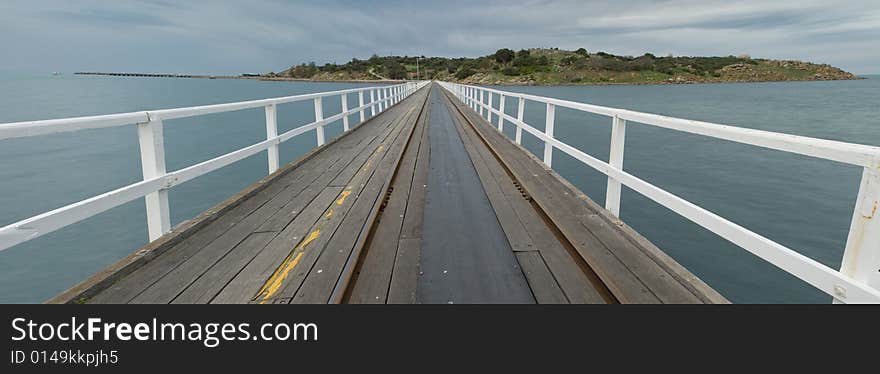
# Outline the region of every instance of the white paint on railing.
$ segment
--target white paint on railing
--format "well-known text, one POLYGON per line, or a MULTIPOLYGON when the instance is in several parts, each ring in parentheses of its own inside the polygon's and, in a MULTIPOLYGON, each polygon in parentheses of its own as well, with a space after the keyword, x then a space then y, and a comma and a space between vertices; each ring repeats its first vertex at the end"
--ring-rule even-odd
MULTIPOLYGON (((613 118, 609 157, 609 164, 615 169, 623 170, 625 135, 625 129, 626 121, 616 116, 613 118)), ((611 212, 615 216, 620 216, 621 185, 619 181, 609 176, 607 183, 606 200, 605 208, 611 212)))
MULTIPOLYGON (((341 97, 341 109, 343 113, 347 113, 348 111, 348 99, 347 94, 342 94, 341 97)), ((346 132, 350 130, 349 124, 349 120, 348 115, 344 115, 343 118, 343 131, 346 132)))
MULTIPOLYGON (((499 109, 500 114, 505 112, 505 97, 502 93, 500 96, 499 109)), ((498 131, 503 133, 504 116, 499 114, 498 119, 498 131)))
MULTIPOLYGON (((0 140, 90 129, 129 125, 137 125, 144 180, 35 216, 10 224, 0 228, 0 251, 77 222, 141 197, 145 198, 149 237, 151 241, 170 231, 170 213, 167 190, 175 186, 263 151, 267 150, 269 174, 279 169, 278 145, 292 138, 313 130, 317 132, 319 144, 323 144, 323 126, 342 119, 345 124, 346 117, 360 111, 362 123, 365 119, 364 110, 369 106, 374 117, 376 113, 375 108, 383 102, 377 101, 373 93, 381 88, 366 87, 336 91, 214 105, 73 118, 0 124, 0 140), (163 127, 163 120, 233 111, 263 107, 266 115, 266 140, 173 172, 166 172, 163 127), (277 104, 315 100, 316 121, 277 135, 277 104), (347 110, 347 103, 343 104, 341 113, 324 118, 321 103, 323 97, 346 95, 355 92, 359 94, 359 107, 347 110), (370 91, 370 103, 363 103, 364 91, 370 91)), ((386 103, 391 99, 401 100, 429 82, 409 82, 391 87, 399 90, 397 96, 383 99, 386 103)))
POLYGON ((460 100, 482 117, 482 110, 495 113, 516 126, 515 142, 521 145, 521 133, 523 129, 544 142, 544 163, 551 167, 552 149, 556 148, 607 176, 606 208, 617 217, 620 213, 620 192, 623 185, 671 210, 830 295, 836 302, 851 303, 880 303, 880 147, 805 137, 676 118, 493 89, 440 82, 441 86, 452 92, 461 92, 460 100), (863 167, 863 174, 840 272, 831 268, 636 177, 623 170, 625 135, 627 121, 809 156, 855 165, 863 167), (608 164, 554 138, 553 133, 556 106, 607 116, 612 118, 611 150, 608 164), (547 104, 545 131, 540 131, 522 121, 526 99, 547 104), (482 102, 483 91, 519 98, 518 112, 515 118, 482 102))
POLYGON ((521 97, 518 99, 519 105, 518 103, 517 120, 515 123, 516 126, 515 139, 516 144, 521 145, 522 133, 522 126, 519 124, 523 123, 524 115, 525 103, 525 99, 521 97))
POLYGON ((315 121, 318 125, 316 130, 317 145, 321 146, 325 143, 324 124, 322 98, 317 96, 314 100, 315 121))
POLYGON ((867 284, 876 289, 880 289, 880 210, 880 160, 876 166, 864 168, 851 224, 842 261, 841 272, 867 284))
MULTIPOLYGON (((270 104, 265 107, 266 128, 267 140, 277 137, 277 113, 276 104, 270 104)), ((280 161, 279 160, 279 155, 278 144, 273 144, 267 149, 268 159, 268 171, 270 174, 278 170, 280 161)))
MULTIPOLYGON (((548 139, 553 139, 554 135, 555 119, 555 105, 551 103, 547 103, 546 107, 545 126, 545 134, 548 139)), ((544 163, 549 167, 552 167, 552 155, 553 147, 550 142, 545 142, 543 158, 544 163)))
MULTIPOLYGON (((163 129, 163 123, 161 119, 157 119, 137 124, 139 145, 140 149, 143 179, 145 181, 165 176, 166 170, 163 129)), ((149 240, 154 240, 170 230, 170 213, 167 186, 146 194, 145 199, 149 240)))

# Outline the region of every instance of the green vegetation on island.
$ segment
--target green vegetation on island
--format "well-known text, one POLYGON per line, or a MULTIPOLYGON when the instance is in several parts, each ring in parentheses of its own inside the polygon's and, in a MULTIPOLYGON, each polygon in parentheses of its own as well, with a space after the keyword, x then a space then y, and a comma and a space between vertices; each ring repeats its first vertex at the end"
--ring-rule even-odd
POLYGON ((620 56, 602 52, 589 52, 583 48, 571 51, 554 48, 538 48, 516 51, 504 48, 490 55, 473 58, 460 58, 401 56, 373 56, 367 60, 354 59, 344 64, 329 63, 322 65, 311 63, 297 65, 278 73, 263 74, 262 79, 296 79, 325 81, 401 79, 430 79, 479 84, 518 85, 613 84, 634 84, 740 82, 830 80, 859 79, 854 75, 831 65, 789 60, 754 59, 747 55, 718 57, 658 57, 649 53, 639 56, 620 56))

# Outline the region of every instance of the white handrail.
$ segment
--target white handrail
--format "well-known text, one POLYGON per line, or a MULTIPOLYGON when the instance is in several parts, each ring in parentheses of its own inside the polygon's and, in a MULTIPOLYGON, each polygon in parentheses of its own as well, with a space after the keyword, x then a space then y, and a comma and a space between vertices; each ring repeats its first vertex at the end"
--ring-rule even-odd
POLYGON ((475 86, 440 82, 442 86, 481 117, 485 109, 488 113, 484 119, 491 120, 492 113, 499 116, 497 129, 502 131, 504 120, 516 125, 515 143, 520 144, 523 129, 544 142, 544 163, 551 168, 552 150, 557 149, 608 176, 608 181, 605 206, 614 216, 619 216, 620 202, 620 186, 624 185, 765 260, 833 297, 836 302, 857 303, 880 303, 880 147, 820 139, 663 116, 475 86), (626 121, 633 122, 835 161, 863 167, 863 175, 840 271, 831 268, 634 176, 623 170, 623 161, 626 121), (553 132, 556 106, 612 117, 611 149, 609 162, 604 162, 554 138, 553 132), (523 115, 526 100, 547 104, 545 130, 541 131, 524 122, 523 115), (501 104, 495 109, 490 98, 488 104, 483 101, 484 92, 498 94, 501 98, 510 97, 518 98, 517 117, 506 114, 501 104))
MULTIPOLYGON (((0 124, 0 140, 90 129, 130 125, 137 125, 142 161, 144 180, 4 226, 0 230, 0 251, 51 232, 138 198, 144 197, 147 205, 147 223, 150 241, 154 240, 171 230, 167 191, 172 187, 263 151, 267 150, 270 175, 279 168, 278 144, 312 130, 316 130, 319 146, 323 144, 323 127, 341 119, 346 124, 350 115, 359 114, 361 123, 365 121, 364 109, 379 106, 379 111, 371 111, 372 117, 388 108, 391 101, 398 102, 429 83, 422 81, 380 87, 376 86, 232 103, 95 116, 0 124), (265 107, 267 135, 266 140, 202 162, 171 172, 165 171, 163 120, 250 109, 265 107), (316 121, 277 135, 277 105, 311 99, 315 102, 316 121), (321 107, 322 99, 331 96, 339 96, 343 103, 342 112, 324 118, 321 107), (358 93, 358 107, 348 109, 346 104, 350 93, 358 93), (375 100, 375 93, 394 89, 393 95, 381 96, 379 100, 375 100), (363 93, 370 92, 370 101, 364 104, 363 93)), ((349 131, 348 126, 344 126, 344 131, 349 131)))

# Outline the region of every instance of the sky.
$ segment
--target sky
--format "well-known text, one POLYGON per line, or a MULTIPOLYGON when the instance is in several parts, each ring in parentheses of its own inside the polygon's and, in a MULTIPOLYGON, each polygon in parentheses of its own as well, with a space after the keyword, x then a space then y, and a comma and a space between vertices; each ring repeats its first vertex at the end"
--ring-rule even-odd
POLYGON ((353 57, 365 59, 373 54, 416 55, 456 57, 488 55, 500 48, 556 47, 637 56, 647 52, 657 55, 695 56, 748 54, 756 58, 793 59, 830 64, 858 74, 880 74, 880 0, 825 1, 807 0, 743 0, 489 1, 331 1, 305 2, 274 0, 237 0, 193 1, 153 0, 73 1, 3 0, 0 4, 0 44, 3 48, 0 71, 109 71, 179 73, 231 74, 279 71, 300 62, 347 62, 353 57))

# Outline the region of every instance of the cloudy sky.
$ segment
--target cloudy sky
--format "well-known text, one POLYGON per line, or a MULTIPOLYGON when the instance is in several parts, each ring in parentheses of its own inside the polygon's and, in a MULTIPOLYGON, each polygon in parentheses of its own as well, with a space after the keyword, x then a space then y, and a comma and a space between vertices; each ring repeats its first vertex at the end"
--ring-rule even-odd
POLYGON ((143 0, 73 1, 3 0, 0 4, 0 41, 5 52, 0 60, 0 70, 51 71, 89 70, 198 73, 231 73, 276 71, 300 62, 346 62, 352 57, 366 58, 373 54, 464 56, 486 55, 499 48, 555 47, 636 55, 649 52, 659 55, 736 55, 746 53, 754 57, 798 59, 831 64, 859 74, 880 73, 880 0, 825 1, 807 0, 739 0, 493 1, 324 1, 309 3, 283 0, 213 1, 143 0))

